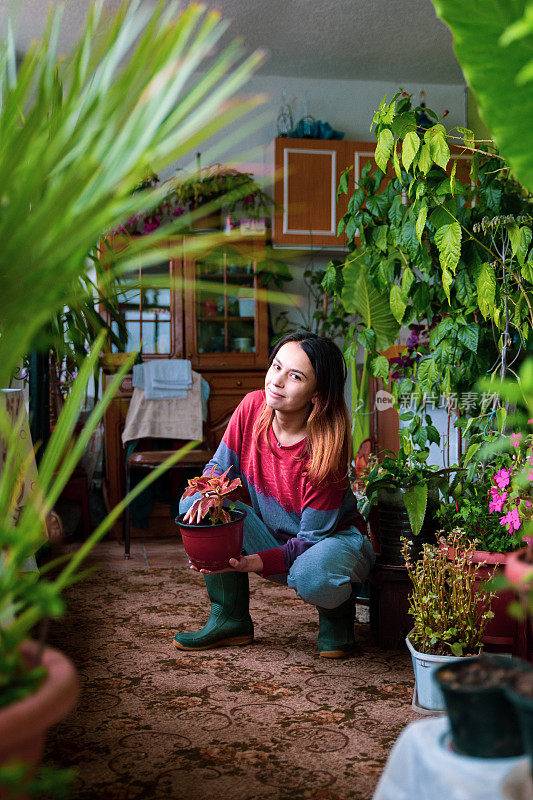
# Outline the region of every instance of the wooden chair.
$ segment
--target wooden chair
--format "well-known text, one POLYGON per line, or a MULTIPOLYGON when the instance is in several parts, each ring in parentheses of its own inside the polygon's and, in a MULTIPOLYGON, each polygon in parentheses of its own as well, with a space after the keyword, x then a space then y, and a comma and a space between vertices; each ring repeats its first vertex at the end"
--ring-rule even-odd
MULTIPOLYGON (((148 471, 153 471, 177 450, 187 442, 175 443, 174 449, 164 450, 144 450, 134 451, 126 460, 126 495, 131 490, 131 478, 132 470, 137 469, 148 471)), ((213 455, 215 451, 207 447, 192 450, 170 468, 169 472, 184 471, 188 469, 194 469, 200 472, 213 455)), ((126 559, 130 559, 130 540, 131 514, 129 504, 125 510, 123 520, 124 555, 126 559)))

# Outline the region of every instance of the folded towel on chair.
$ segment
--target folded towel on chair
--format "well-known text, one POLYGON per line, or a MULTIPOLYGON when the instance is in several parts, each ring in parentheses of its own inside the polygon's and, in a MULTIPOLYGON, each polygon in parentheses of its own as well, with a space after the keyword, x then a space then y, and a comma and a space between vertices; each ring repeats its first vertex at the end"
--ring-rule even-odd
POLYGON ((146 399, 170 399, 174 398, 183 399, 187 397, 187 391, 192 387, 192 373, 190 361, 179 359, 164 359, 162 360, 153 360, 133 367, 133 387, 144 389, 146 399))
POLYGON ((166 389, 177 388, 181 390, 191 388, 192 384, 191 367, 191 361, 180 359, 165 359, 163 360, 153 360, 147 363, 147 369, 149 380, 153 388, 162 388, 166 389))
POLYGON ((198 373, 192 372, 192 386, 185 398, 159 398, 155 400, 146 397, 146 392, 136 386, 129 406, 122 438, 123 443, 136 439, 153 438, 182 439, 186 440, 197 439, 201 441, 203 437, 203 397, 208 394, 209 386, 198 373))

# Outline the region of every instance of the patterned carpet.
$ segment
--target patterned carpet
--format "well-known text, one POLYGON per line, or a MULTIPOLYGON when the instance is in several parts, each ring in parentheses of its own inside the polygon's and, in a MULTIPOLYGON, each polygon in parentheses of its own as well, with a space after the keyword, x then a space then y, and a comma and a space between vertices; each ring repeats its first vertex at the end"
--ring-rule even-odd
POLYGON ((82 698, 76 712, 50 732, 45 763, 78 768, 72 800, 133 800, 137 798, 189 800, 263 800, 369 800, 391 747, 403 727, 418 716, 411 709, 413 678, 408 652, 381 652, 373 645, 367 625, 357 624, 356 631, 360 652, 357 657, 342 661, 320 659, 316 650, 317 612, 286 589, 251 575, 251 609, 257 629, 254 645, 190 654, 176 651, 170 642, 176 630, 200 628, 207 617, 207 599, 202 578, 188 570, 182 549, 174 568, 147 569, 133 563, 129 569, 103 569, 69 590, 69 615, 53 628, 50 643, 68 653, 78 668, 82 684, 82 698))

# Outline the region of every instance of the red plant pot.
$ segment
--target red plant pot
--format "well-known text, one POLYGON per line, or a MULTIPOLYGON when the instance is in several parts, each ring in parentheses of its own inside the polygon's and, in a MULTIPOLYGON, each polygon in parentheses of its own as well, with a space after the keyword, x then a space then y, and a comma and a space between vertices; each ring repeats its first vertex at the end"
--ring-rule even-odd
POLYGON ((229 567, 229 558, 239 558, 242 550, 244 519, 246 515, 245 511, 236 509, 230 512, 232 518, 230 522, 217 525, 207 524, 199 524, 193 525, 183 522, 183 515, 179 515, 176 520, 180 530, 184 547, 191 563, 199 569, 217 571, 229 567))
MULTIPOLYGON (((47 670, 46 678, 36 691, 24 698, 0 710, 0 765, 4 765, 13 760, 21 761, 33 767, 39 763, 42 757, 47 729, 64 718, 75 706, 80 692, 75 668, 67 657, 54 649, 46 647, 43 653, 41 663, 47 670)), ((27 664, 31 665, 39 649, 38 642, 28 641, 22 644, 20 650, 27 664)), ((0 799, 6 796, 0 788, 0 799)))
MULTIPOLYGON (((494 615, 487 623, 483 640, 484 647, 490 651, 514 653, 516 650, 519 624, 515 618, 509 615, 508 606, 515 598, 514 592, 506 590, 497 593, 491 603, 491 609, 494 615)), ((485 551, 474 551, 471 555, 471 563, 480 565, 475 583, 475 589, 479 588, 494 575, 502 572, 513 553, 496 553, 485 551)), ((450 557, 453 551, 450 547, 450 557)))

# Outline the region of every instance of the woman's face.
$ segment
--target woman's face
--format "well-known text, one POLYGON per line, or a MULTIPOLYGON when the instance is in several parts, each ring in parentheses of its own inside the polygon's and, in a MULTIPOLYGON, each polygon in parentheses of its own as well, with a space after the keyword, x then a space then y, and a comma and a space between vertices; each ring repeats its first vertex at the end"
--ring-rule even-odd
POLYGON ((316 378, 311 362, 298 342, 287 342, 278 351, 266 375, 265 381, 266 403, 270 408, 286 413, 298 412, 306 409, 316 396, 316 378))

